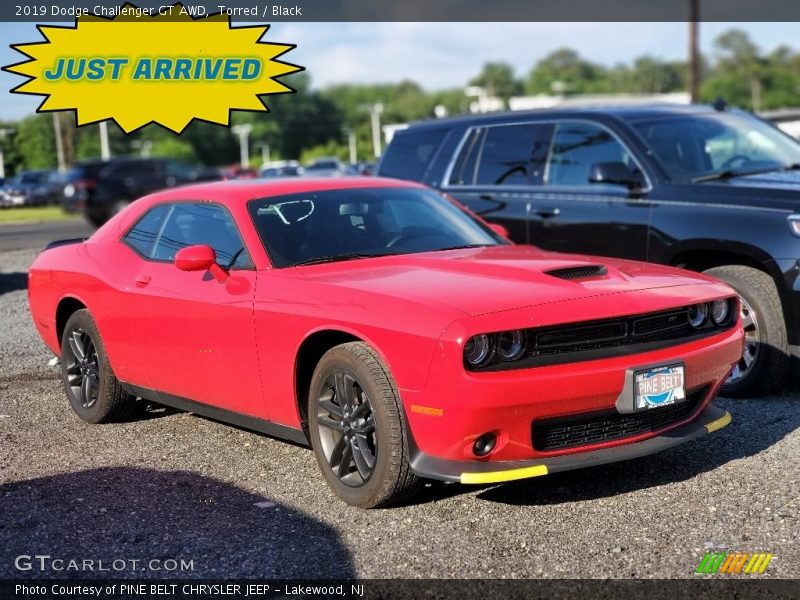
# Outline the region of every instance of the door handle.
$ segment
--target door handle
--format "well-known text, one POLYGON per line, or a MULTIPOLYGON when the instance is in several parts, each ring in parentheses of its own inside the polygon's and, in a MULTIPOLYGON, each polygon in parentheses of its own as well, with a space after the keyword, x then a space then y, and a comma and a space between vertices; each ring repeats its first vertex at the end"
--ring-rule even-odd
POLYGON ((147 285, 151 282, 151 276, 149 275, 140 275, 136 277, 135 282, 137 286, 142 287, 146 286, 147 285))
POLYGON ((560 215, 560 209, 556 207, 549 207, 547 208, 543 208, 535 210, 535 214, 543 218, 551 218, 560 215))

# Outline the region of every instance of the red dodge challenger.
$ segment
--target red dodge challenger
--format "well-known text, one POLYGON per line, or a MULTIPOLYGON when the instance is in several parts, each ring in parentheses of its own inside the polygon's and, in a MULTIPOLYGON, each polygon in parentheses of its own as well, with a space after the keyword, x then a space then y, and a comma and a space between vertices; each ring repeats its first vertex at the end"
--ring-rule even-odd
POLYGON ((95 424, 125 416, 140 398, 311 446, 328 485, 347 503, 362 507, 384 506, 405 499, 426 478, 476 484, 501 482, 642 456, 703 436, 728 424, 731 416, 710 402, 741 354, 743 339, 736 296, 730 287, 699 274, 637 262, 544 252, 534 247, 513 245, 499 232, 447 198, 416 184, 374 178, 215 183, 169 190, 142 198, 109 221, 89 239, 57 242, 41 254, 30 269, 29 298, 35 326, 60 361, 66 393, 78 417, 95 424))

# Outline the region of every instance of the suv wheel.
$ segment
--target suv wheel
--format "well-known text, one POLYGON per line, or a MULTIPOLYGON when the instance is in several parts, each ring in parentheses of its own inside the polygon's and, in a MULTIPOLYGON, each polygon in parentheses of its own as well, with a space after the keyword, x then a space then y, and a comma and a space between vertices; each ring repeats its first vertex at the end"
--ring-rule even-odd
POLYGON ((366 509, 395 504, 411 495, 419 486, 420 481, 410 469, 409 450, 403 410, 397 389, 386 367, 378 355, 365 343, 353 342, 334 347, 322 357, 313 375, 309 398, 309 434, 319 466, 331 489, 348 504, 366 509))
POLYGON ((705 273, 729 284, 737 291, 740 297, 742 323, 745 334, 745 342, 743 354, 720 393, 725 396, 741 397, 766 395, 777 390, 786 383, 790 370, 790 360, 785 322, 781 303, 775 283, 768 274, 750 267, 735 265, 710 268, 705 273))

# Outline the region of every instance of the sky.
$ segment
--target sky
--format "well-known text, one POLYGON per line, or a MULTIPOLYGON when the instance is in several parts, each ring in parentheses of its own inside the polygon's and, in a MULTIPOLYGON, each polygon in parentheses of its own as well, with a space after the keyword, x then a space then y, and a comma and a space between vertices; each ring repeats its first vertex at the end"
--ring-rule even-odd
MULTIPOLYGON (((285 57, 291 62, 305 66, 316 88, 338 83, 373 83, 413 79, 429 90, 466 85, 486 61, 506 61, 515 68, 518 76, 524 77, 535 62, 556 48, 570 46, 590 60, 608 65, 631 60, 644 54, 664 59, 680 59, 686 56, 688 26, 684 23, 303 23, 275 23, 267 36, 266 40, 299 45, 285 57)), ((799 47, 797 23, 702 23, 700 27, 701 50, 710 54, 714 37, 732 27, 744 28, 761 48, 768 51, 782 44, 799 47)), ((0 71, 0 88, 5 92, 0 98, 0 119, 17 119, 33 112, 40 101, 35 97, 7 93, 23 78, 0 71)), ((33 23, 0 23, 0 40, 16 43, 39 41, 40 37, 33 23)), ((0 66, 19 62, 23 57, 4 44, 0 49, 0 66)))

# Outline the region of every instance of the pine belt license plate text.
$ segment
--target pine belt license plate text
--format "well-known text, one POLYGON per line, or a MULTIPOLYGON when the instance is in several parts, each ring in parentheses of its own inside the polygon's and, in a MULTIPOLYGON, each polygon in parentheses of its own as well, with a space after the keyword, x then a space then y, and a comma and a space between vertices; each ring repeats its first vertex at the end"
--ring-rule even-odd
POLYGON ((644 410, 672 404, 686 399, 685 388, 684 364, 677 364, 648 369, 634 372, 634 406, 636 410, 644 410))

